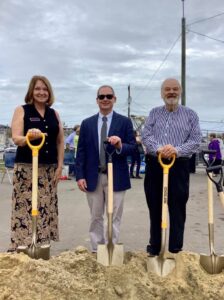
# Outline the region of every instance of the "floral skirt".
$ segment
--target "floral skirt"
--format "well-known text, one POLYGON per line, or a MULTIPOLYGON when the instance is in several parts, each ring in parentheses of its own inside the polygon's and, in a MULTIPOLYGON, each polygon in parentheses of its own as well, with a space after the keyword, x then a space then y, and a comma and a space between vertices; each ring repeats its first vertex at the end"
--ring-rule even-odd
MULTIPOLYGON (((30 246, 32 237, 32 218, 31 214, 32 210, 32 164, 25 164, 19 163, 14 166, 13 184, 12 205, 11 228, 11 244, 8 251, 14 251, 17 247, 22 245, 26 246, 30 246)), ((37 244, 48 244, 52 240, 57 241, 59 240, 58 225, 58 207, 57 188, 55 185, 53 180, 56 168, 56 165, 39 165, 38 170, 38 203, 37 236, 37 244)))

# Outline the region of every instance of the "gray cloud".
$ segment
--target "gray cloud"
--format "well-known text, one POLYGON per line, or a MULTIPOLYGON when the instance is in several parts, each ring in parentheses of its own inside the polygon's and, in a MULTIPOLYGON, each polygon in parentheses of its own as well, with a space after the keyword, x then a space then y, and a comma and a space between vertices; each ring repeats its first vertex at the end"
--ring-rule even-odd
MULTIPOLYGON (((182 1, 172 0, 141 0, 137 1, 131 0, 93 0, 79 1, 67 0, 63 1, 49 0, 30 1, 12 0, 0 0, 0 40, 1 46, 0 59, 1 63, 0 72, 0 100, 1 112, 0 123, 9 124, 15 107, 22 104, 30 78, 35 74, 42 74, 48 77, 53 86, 56 97, 55 107, 59 112, 63 121, 71 126, 97 111, 95 98, 98 86, 106 83, 114 86, 118 99, 115 109, 123 114, 127 114, 127 85, 131 84, 132 102, 131 110, 133 114, 146 115, 153 106, 162 104, 160 97, 160 86, 163 79, 167 77, 176 77, 180 79, 181 65, 181 39, 177 41, 170 54, 158 72, 154 74, 181 32, 182 1)), ((219 0, 203 0, 203 6, 201 0, 186 0, 185 5, 185 13, 188 26, 187 39, 187 77, 186 86, 187 104, 198 112, 200 118, 204 120, 224 120, 222 100, 223 94, 224 44, 192 32, 197 32, 219 40, 224 40, 223 15, 199 23, 201 19, 209 18, 224 11, 224 2, 219 0)))

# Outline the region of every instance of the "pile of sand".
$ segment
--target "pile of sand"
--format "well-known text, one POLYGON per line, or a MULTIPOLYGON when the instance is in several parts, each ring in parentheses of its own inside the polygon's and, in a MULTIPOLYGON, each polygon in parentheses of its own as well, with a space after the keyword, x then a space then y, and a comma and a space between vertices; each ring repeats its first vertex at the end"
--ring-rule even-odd
POLYGON ((129 252, 125 254, 125 264, 121 267, 105 267, 97 263, 95 257, 82 247, 78 247, 73 251, 64 252, 59 257, 53 257, 48 261, 38 260, 34 260, 23 254, 0 254, 0 299, 47 300, 98 299, 106 300, 115 299, 126 299, 130 300, 145 299, 168 299, 176 300, 203 299, 216 300, 224 299, 224 273, 217 275, 210 275, 204 272, 199 265, 199 255, 185 252, 178 256, 178 267, 172 273, 165 277, 160 277, 152 273, 148 274, 146 265, 147 257, 145 253, 139 252, 129 252))

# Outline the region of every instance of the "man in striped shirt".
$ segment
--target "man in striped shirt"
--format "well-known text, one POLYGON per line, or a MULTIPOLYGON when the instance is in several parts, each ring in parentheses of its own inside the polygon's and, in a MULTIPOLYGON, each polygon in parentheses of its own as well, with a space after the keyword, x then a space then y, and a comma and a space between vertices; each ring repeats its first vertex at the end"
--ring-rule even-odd
POLYGON ((179 82, 175 79, 169 78, 162 83, 161 90, 161 96, 165 102, 164 106, 157 107, 151 110, 143 131, 142 141, 146 148, 147 153, 146 158, 146 172, 144 186, 146 198, 150 216, 150 238, 147 247, 147 252, 151 255, 159 255, 161 244, 161 221, 162 191, 163 171, 158 161, 158 154, 161 153, 164 161, 169 160, 174 153, 177 156, 174 164, 169 173, 169 182, 168 201, 170 220, 169 251, 173 253, 177 253, 182 250, 183 244, 184 228, 186 217, 186 205, 189 195, 189 160, 192 154, 196 152, 199 147, 201 139, 201 134, 198 116, 192 109, 179 105, 179 101, 181 93, 181 87, 179 82))

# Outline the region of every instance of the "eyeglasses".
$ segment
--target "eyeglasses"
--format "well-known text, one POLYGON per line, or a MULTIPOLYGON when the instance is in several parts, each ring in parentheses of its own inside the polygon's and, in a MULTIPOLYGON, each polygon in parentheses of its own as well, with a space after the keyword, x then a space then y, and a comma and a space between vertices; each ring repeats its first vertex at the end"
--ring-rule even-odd
POLYGON ((111 99, 115 96, 112 94, 106 94, 108 95, 100 94, 102 95, 98 95, 98 99, 100 100, 104 100, 105 96, 108 100, 113 100, 111 99))

